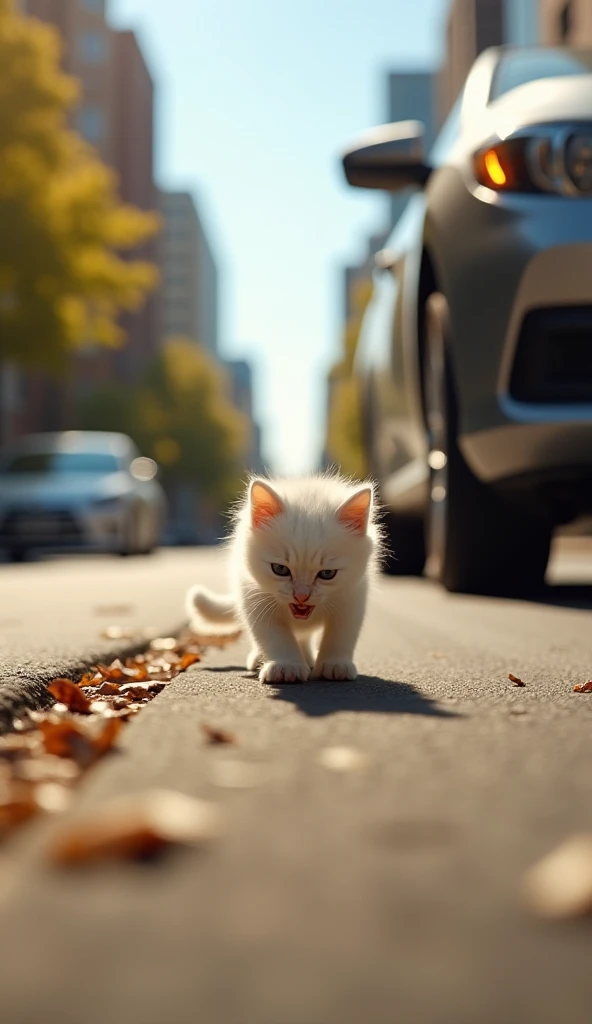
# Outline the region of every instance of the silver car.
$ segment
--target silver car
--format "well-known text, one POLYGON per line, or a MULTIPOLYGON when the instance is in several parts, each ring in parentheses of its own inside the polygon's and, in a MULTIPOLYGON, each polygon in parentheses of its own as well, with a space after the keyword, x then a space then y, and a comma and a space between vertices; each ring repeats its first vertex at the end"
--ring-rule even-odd
POLYGON ((376 265, 374 294, 364 318, 357 354, 357 370, 361 386, 365 443, 370 469, 378 479, 389 516, 394 572, 421 572, 427 557, 427 572, 453 591, 496 592, 526 589, 543 583, 553 529, 592 511, 592 54, 568 49, 493 49, 479 56, 429 158, 424 154, 422 125, 416 121, 386 125, 369 132, 344 154, 343 165, 350 185, 392 191, 417 187, 376 265))
POLYGON ((80 549, 118 553, 122 555, 149 553, 157 546, 163 525, 166 505, 164 492, 155 478, 157 469, 153 460, 141 457, 130 437, 115 433, 69 431, 64 433, 30 435, 0 452, 0 547, 6 549, 11 560, 22 560, 30 549, 80 549))

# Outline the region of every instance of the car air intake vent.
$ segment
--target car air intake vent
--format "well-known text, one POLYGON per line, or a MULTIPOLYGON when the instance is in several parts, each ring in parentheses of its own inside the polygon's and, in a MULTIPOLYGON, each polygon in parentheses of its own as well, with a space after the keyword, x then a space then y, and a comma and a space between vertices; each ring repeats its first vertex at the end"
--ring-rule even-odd
POLYGON ((523 322, 518 342, 510 384, 510 394, 516 400, 528 403, 567 404, 592 402, 592 306, 538 309, 528 313, 523 322))

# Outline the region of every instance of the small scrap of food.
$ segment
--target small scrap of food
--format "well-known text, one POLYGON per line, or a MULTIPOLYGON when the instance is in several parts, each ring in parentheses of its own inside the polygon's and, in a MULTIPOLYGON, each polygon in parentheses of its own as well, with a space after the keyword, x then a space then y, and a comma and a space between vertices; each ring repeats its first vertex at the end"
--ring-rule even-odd
POLYGON ((525 902, 532 911, 542 917, 557 919, 565 919, 592 916, 592 833, 582 833, 568 838, 558 847, 529 869, 524 876, 522 889, 525 902))
POLYGON ((515 686, 519 687, 523 687, 526 685, 523 680, 512 673, 508 673, 508 678, 515 686))
POLYGON ((168 846, 184 844, 197 845, 205 844, 217 838, 222 832, 222 816, 216 803, 195 799, 174 791, 158 789, 134 795, 118 797, 104 804, 82 820, 68 824, 50 849, 50 859, 57 864, 73 866, 108 859, 145 859, 153 856, 168 846))
POLYGON ((578 684, 574 685, 574 692, 585 693, 592 692, 592 680, 588 680, 588 681, 582 684, 578 684))
POLYGON ((359 771, 366 767, 367 763, 367 757, 360 751, 355 748, 344 746, 325 747, 320 753, 318 757, 318 763, 329 770, 340 772, 352 772, 359 771))
POLYGON ((236 744, 237 740, 236 735, 231 732, 219 727, 213 727, 205 723, 202 723, 201 728, 208 743, 213 745, 230 744, 236 744))

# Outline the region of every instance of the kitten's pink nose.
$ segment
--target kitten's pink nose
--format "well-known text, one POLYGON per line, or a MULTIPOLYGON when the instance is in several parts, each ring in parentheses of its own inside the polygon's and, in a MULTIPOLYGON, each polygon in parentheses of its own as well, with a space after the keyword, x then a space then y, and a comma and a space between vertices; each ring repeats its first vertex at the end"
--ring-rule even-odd
POLYGON ((307 602, 310 595, 311 587, 299 586, 298 585, 293 588, 293 592, 295 600, 298 604, 303 604, 307 602))

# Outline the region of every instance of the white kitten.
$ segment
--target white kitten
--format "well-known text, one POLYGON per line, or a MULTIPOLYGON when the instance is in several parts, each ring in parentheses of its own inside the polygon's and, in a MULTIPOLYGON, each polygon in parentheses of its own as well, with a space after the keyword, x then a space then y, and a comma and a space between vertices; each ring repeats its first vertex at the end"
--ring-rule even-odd
POLYGON ((354 485, 334 474, 300 479, 273 480, 253 479, 235 515, 230 545, 234 595, 220 598, 199 585, 190 589, 185 605, 195 631, 200 631, 199 618, 219 624, 243 623, 254 645, 247 661, 247 669, 261 668, 259 678, 265 682, 295 682, 309 679, 355 679, 358 672, 352 658, 365 614, 369 578, 376 567, 381 547, 381 531, 375 521, 375 503, 372 485, 354 485))

